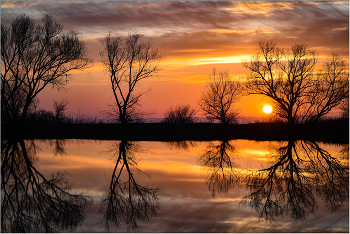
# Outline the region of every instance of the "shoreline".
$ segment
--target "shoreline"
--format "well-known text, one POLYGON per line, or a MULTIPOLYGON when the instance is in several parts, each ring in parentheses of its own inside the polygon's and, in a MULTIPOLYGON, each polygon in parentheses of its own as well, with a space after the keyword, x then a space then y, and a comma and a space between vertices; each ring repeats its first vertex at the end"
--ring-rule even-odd
POLYGON ((8 139, 16 138, 27 139, 73 139, 118 140, 126 139, 132 141, 178 141, 195 140, 199 141, 222 140, 229 140, 242 139, 264 141, 262 140, 273 141, 302 140, 319 141, 329 143, 349 143, 349 119, 339 119, 341 120, 325 121, 311 125, 301 125, 297 124, 291 128, 285 123, 261 123, 239 124, 223 124, 205 123, 183 124, 145 123, 120 125, 122 124, 68 124, 60 123, 32 124, 22 128, 11 129, 9 126, 2 124, 1 129, 1 139, 8 139))

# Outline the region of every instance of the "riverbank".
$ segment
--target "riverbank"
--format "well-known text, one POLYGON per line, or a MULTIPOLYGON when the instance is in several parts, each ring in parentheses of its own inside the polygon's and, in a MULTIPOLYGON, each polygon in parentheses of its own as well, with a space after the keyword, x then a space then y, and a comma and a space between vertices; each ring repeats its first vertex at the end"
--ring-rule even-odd
POLYGON ((93 139, 116 140, 125 139, 135 141, 172 141, 195 140, 201 141, 212 140, 230 140, 237 139, 260 140, 274 140, 278 141, 291 140, 309 140, 333 143, 349 143, 349 119, 326 120, 313 125, 296 125, 291 128, 286 124, 282 123, 262 123, 240 124, 231 124, 227 125, 208 123, 180 124, 147 123, 120 125, 122 124, 33 124, 20 129, 10 129, 7 125, 2 125, 1 134, 2 139, 16 138, 29 139, 93 139))

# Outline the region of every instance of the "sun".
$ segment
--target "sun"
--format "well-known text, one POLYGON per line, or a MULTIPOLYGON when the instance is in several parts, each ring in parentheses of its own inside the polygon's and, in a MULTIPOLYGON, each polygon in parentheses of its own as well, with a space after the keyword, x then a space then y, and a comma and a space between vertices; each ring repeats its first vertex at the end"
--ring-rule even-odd
POLYGON ((272 107, 269 105, 265 105, 267 106, 264 106, 263 110, 266 114, 270 114, 272 111, 272 107))

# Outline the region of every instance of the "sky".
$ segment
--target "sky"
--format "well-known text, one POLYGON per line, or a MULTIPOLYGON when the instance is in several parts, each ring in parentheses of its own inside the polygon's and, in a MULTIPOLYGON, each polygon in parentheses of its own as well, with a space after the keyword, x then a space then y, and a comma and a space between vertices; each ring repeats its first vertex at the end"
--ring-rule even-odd
MULTIPOLYGON (((108 103, 113 103, 113 97, 109 82, 108 74, 100 62, 100 53, 102 46, 99 40, 110 32, 116 35, 126 36, 130 30, 136 30, 142 33, 147 39, 151 39, 155 46, 162 48, 162 58, 159 65, 160 70, 155 76, 143 81, 138 88, 139 92, 152 89, 142 100, 142 106, 146 111, 154 113, 149 117, 162 118, 166 110, 172 106, 188 103, 199 110, 198 101, 207 80, 213 69, 226 70, 233 76, 243 80, 248 72, 240 63, 256 53, 257 42, 261 40, 273 40, 280 46, 288 48, 296 43, 305 43, 312 48, 317 50, 320 62, 335 52, 341 55, 344 59, 349 60, 349 1, 275 1, 271 2, 255 1, 126 1, 1 1, 1 24, 10 24, 19 14, 25 14, 39 23, 45 14, 50 14, 63 26, 65 33, 72 30, 78 33, 86 43, 89 55, 94 61, 93 66, 85 70, 71 72, 71 79, 67 85, 67 90, 59 92, 48 87, 39 94, 41 108, 52 110, 53 101, 69 100, 67 115, 102 118, 100 111, 105 110, 108 103)), ((266 117, 262 108, 269 103, 268 99, 257 96, 243 97, 237 104, 241 117, 266 117)), ((202 115, 199 111, 198 116, 202 115)))

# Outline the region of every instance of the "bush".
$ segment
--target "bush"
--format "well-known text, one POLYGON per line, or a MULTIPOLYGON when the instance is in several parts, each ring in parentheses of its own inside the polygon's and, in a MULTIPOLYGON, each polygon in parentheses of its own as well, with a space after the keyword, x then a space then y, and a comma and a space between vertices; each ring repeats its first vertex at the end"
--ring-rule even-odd
POLYGON ((44 109, 40 109, 32 113, 30 113, 28 114, 27 119, 29 122, 36 123, 44 123, 55 122, 55 116, 53 112, 44 109))
POLYGON ((168 110, 166 111, 164 115, 165 115, 164 119, 160 122, 165 123, 195 123, 196 121, 195 117, 193 116, 198 112, 188 104, 184 104, 178 106, 172 107, 168 110))

